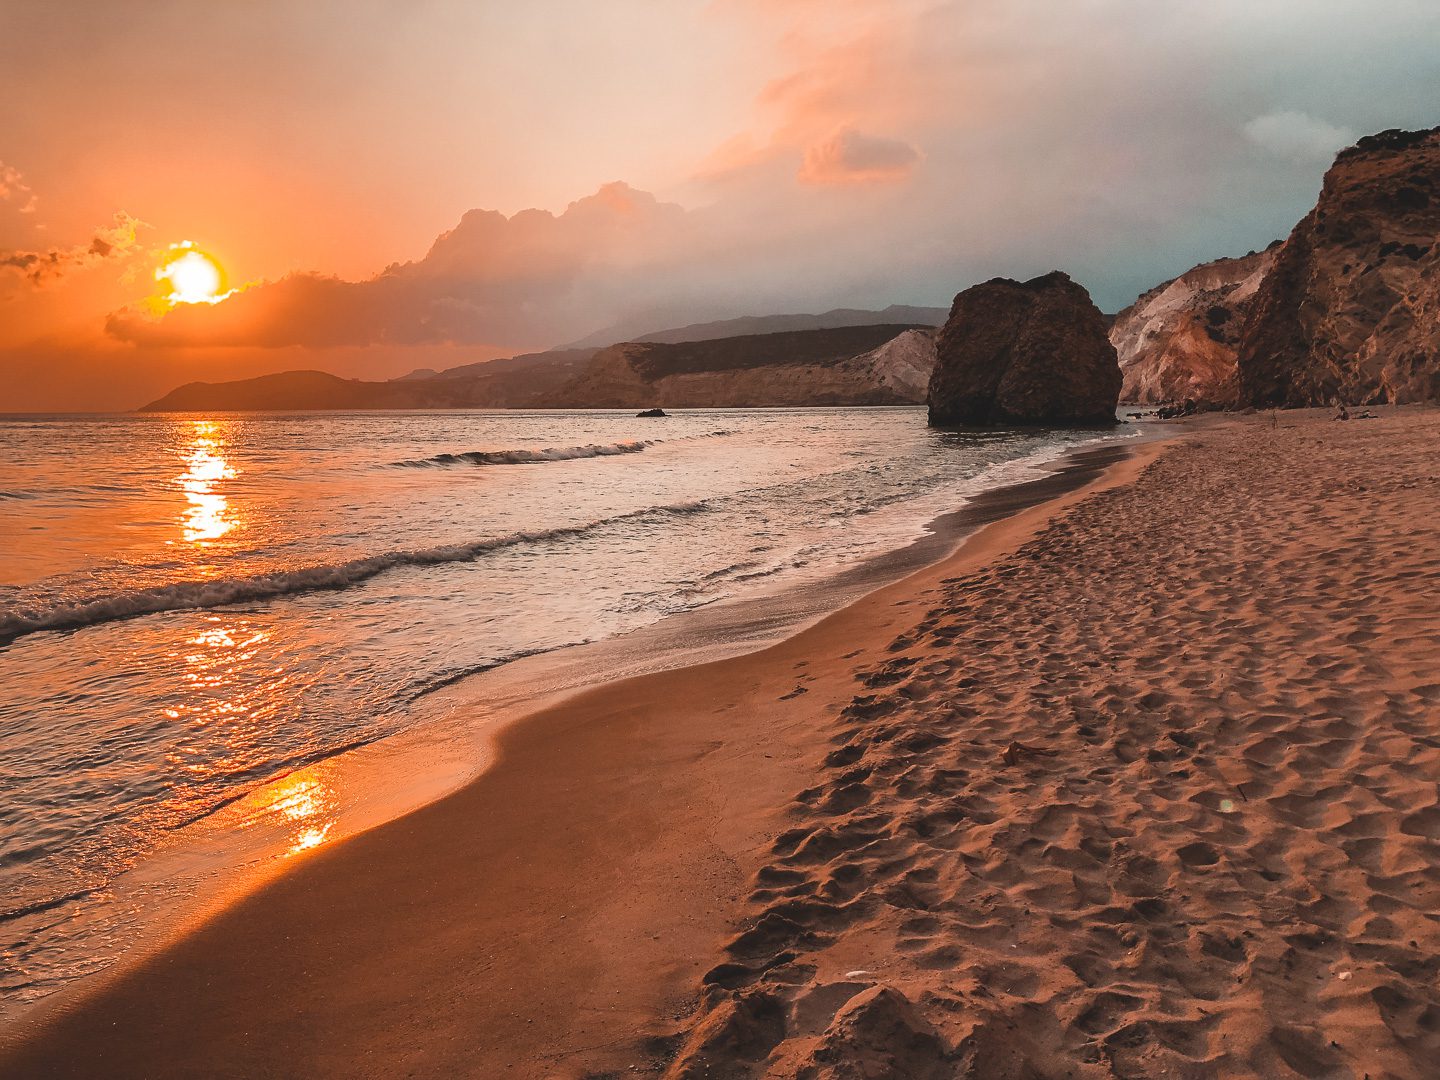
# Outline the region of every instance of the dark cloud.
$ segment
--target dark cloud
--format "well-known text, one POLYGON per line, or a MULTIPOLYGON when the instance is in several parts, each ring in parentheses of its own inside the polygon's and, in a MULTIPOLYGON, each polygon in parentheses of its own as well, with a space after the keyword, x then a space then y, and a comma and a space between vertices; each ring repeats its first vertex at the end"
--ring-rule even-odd
POLYGON ((915 146, 901 140, 866 134, 847 126, 829 138, 808 147, 798 177, 804 183, 819 184, 893 182, 905 179, 921 161, 922 154, 915 146))
POLYGON ((137 247, 137 231, 146 224, 122 210, 114 215, 114 225, 97 230, 87 243, 65 248, 53 247, 43 251, 0 250, 0 268, 14 270, 34 285, 42 285, 76 270, 95 265, 108 259, 130 255, 137 247))

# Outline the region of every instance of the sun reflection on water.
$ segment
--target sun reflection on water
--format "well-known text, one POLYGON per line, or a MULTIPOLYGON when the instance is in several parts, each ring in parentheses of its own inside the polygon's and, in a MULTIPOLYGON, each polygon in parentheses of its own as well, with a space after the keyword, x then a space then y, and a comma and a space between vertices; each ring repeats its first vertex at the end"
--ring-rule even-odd
POLYGON ((226 494, 218 488, 221 481, 233 479, 236 474, 223 453, 225 442, 218 424, 211 421, 194 421, 188 444, 182 449, 181 458, 188 468, 175 479, 189 505, 181 517, 182 535, 186 541, 204 547, 233 530, 238 524, 226 494))
POLYGON ((333 789, 314 768, 301 770, 259 790, 245 800, 245 814, 240 824, 241 829, 262 825, 283 827, 288 833, 286 855, 293 855, 318 847, 328 839, 336 824, 337 799, 333 789))

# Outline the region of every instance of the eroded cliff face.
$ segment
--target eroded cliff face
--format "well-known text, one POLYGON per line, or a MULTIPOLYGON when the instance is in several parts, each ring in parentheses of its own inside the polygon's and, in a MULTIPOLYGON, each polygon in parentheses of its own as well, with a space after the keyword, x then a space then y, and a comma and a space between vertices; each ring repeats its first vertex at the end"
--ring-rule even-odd
POLYGON ((1121 380, 1115 349, 1108 340, 1104 318, 1085 289, 1060 271, 1023 282, 998 277, 957 294, 949 319, 939 334, 936 366, 928 391, 929 421, 934 426, 1059 425, 1113 424, 1121 380))
POLYGON ((1204 263, 1146 292, 1132 305, 1118 314, 1108 336, 1115 347, 1123 377, 1121 401, 1152 404, 1188 399, 1230 405, 1236 400, 1236 359, 1241 331, 1250 306, 1281 245, 1278 240, 1271 248, 1241 257, 1204 263))
POLYGON ((582 375, 558 395, 555 405, 596 408, 664 407, 671 408, 878 405, 921 404, 934 360, 933 331, 899 324, 773 333, 686 343, 631 342, 612 346, 598 352, 582 375))
POLYGON ((1242 330, 1237 362, 1240 405, 1303 406, 1336 402, 1373 403, 1440 399, 1440 128, 1418 132, 1390 131, 1366 138, 1340 154, 1326 175, 1317 206, 1296 226, 1255 295, 1242 330))
POLYGON ((878 388, 891 391, 898 397, 915 404, 925 403, 929 381, 936 364, 936 344, 937 330, 917 329, 906 331, 882 345, 844 362, 842 366, 852 371, 857 378, 870 381, 878 388))

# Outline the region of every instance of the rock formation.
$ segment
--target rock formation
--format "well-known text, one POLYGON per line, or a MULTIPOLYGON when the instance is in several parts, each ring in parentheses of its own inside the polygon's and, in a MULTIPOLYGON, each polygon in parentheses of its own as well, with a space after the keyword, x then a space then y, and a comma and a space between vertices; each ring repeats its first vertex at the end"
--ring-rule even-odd
POLYGON ((1084 288, 1059 271, 1023 283, 999 277, 959 293, 939 337, 937 365, 929 385, 930 424, 937 426, 968 425, 1082 425, 1114 423, 1121 381, 1116 351, 1107 336, 1104 318, 1084 288))
POLYGON ((1235 368, 1240 333, 1251 302, 1275 258, 1279 240, 1268 249, 1237 258, 1226 258, 1204 263, 1145 293, 1117 315, 1108 337, 1116 349, 1123 378, 1120 397, 1125 402, 1156 404, 1190 399, 1221 405, 1233 404, 1236 394, 1235 368))
POLYGON ((1340 153, 1325 178, 1317 206, 1294 228, 1254 298, 1243 329, 1237 360, 1240 404, 1260 406, 1294 406, 1440 399, 1440 128, 1416 132, 1389 131, 1361 139, 1357 145, 1340 153))

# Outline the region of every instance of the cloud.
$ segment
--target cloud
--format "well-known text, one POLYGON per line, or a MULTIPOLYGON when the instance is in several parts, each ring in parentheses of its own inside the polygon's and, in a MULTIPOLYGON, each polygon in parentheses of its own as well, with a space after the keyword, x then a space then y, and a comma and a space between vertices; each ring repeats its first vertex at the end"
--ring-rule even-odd
POLYGON ((820 185, 831 184, 893 182, 906 179, 920 162, 922 155, 916 147, 901 140, 865 134, 851 127, 845 127, 830 137, 807 148, 802 165, 797 176, 803 183, 820 185))
POLYGON ((25 181, 22 172, 0 160, 0 201, 16 204, 15 209, 22 214, 33 214, 37 207, 37 197, 25 181))
POLYGON ((1243 125, 1243 133, 1251 143, 1280 157, 1298 161, 1329 161, 1341 149, 1354 143, 1357 137, 1354 132, 1297 111, 1284 111, 1261 115, 1243 125))
MULTIPOLYGON (((163 348, 194 346, 535 346, 562 343, 616 322, 646 330, 728 316, 905 302, 944 303, 960 289, 997 274, 1025 278, 1060 267, 1073 274, 1108 311, 1198 262, 1259 247, 1286 233, 1314 202, 1326 159, 1356 132, 1434 123, 1412 87, 1440 79, 1440 23, 1409 2, 1379 10, 1358 0, 1341 0, 1299 20, 1300 1, 1218 0, 1204 11, 1125 0, 1064 4, 1043 0, 713 0, 729 39, 743 43, 723 90, 740 104, 715 123, 711 156, 661 171, 691 179, 666 192, 689 210, 623 184, 607 185, 559 213, 471 211, 415 261, 395 264, 362 281, 310 272, 259 285, 214 306, 179 306, 159 318, 124 309, 109 318, 111 339, 163 348), (1278 99, 1300 111, 1256 117, 1278 99)), ((589 167, 574 146, 576 173, 589 167)))
POLYGON ((660 284, 666 266, 688 258, 692 220, 682 208, 622 183, 612 183, 571 204, 559 215, 533 208, 508 217, 491 210, 470 210, 454 228, 438 236, 422 260, 392 265, 368 280, 351 281, 316 273, 293 274, 274 282, 253 285, 217 305, 179 305, 158 317, 134 307, 111 313, 105 328, 113 338, 146 345, 303 346, 320 347, 375 344, 527 344, 578 335, 609 319, 622 297, 660 284))
POLYGON ((16 271, 31 283, 38 286, 62 277, 76 270, 92 266, 107 260, 125 257, 137 248, 137 231, 147 225, 127 212, 121 211, 114 214, 114 222, 111 226, 97 229, 87 243, 68 248, 53 247, 44 251, 0 250, 0 267, 16 271))

